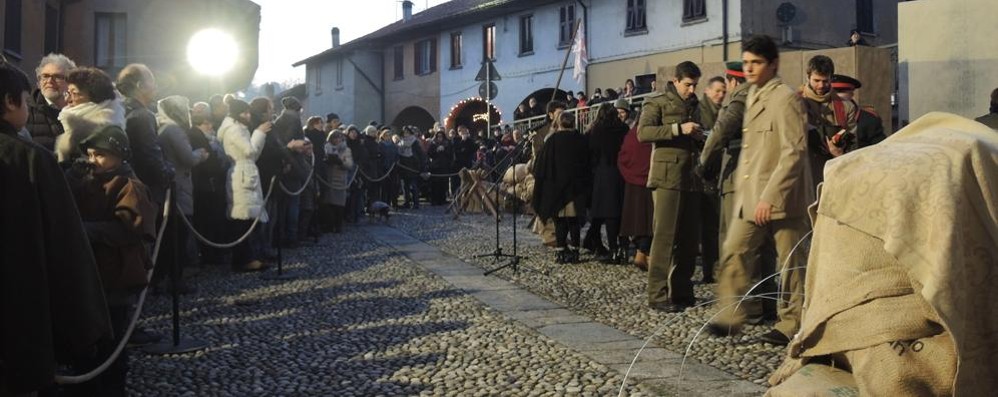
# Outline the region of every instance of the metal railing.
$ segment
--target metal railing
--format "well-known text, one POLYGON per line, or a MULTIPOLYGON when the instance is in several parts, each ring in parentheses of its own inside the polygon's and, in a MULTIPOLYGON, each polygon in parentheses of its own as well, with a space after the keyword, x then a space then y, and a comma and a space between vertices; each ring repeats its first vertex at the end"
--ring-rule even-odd
MULTIPOLYGON (((615 101, 604 101, 591 106, 568 109, 564 111, 575 115, 576 119, 576 124, 581 130, 585 130, 594 120, 601 106, 613 106, 615 101)), ((547 119, 546 114, 517 120, 512 123, 513 128, 524 132, 533 130, 535 128, 546 123, 547 119)), ((629 107, 633 110, 641 106, 642 102, 653 93, 647 93, 622 99, 628 100, 629 107)))

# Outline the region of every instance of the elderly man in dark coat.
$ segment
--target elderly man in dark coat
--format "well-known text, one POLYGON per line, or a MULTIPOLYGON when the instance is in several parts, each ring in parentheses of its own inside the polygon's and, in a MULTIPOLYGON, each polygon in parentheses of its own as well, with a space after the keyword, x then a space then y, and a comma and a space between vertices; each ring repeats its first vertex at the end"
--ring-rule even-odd
POLYGON ((0 395, 16 395, 30 393, 50 387, 58 364, 75 361, 93 350, 97 342, 111 338, 110 321, 95 261, 70 190, 54 157, 40 146, 18 137, 16 133, 25 126, 28 116, 29 80, 23 73, 9 64, 0 64, 0 162, 0 241, 4 242, 0 254, 0 313, 6 325, 0 343, 0 395))
POLYGON ((65 131, 59 119, 60 110, 67 105, 67 93, 68 89, 67 76, 71 70, 76 68, 75 63, 67 57, 61 54, 50 54, 41 59, 36 72, 38 87, 33 93, 30 100, 30 113, 26 127, 31 136, 32 140, 50 151, 54 150, 55 139, 65 131))
POLYGON ((154 76, 147 66, 140 64, 130 64, 120 71, 115 87, 125 96, 126 130, 133 154, 131 164, 136 175, 149 189, 154 200, 161 205, 165 202, 165 194, 174 177, 174 168, 165 158, 159 143, 156 117, 148 107, 153 105, 157 88, 154 76))

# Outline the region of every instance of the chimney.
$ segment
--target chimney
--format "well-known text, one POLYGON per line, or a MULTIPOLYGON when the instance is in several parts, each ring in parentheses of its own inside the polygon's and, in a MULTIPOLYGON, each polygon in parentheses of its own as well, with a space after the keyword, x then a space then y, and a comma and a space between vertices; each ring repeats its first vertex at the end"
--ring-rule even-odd
POLYGON ((403 2, 402 0, 403 17, 403 21, 407 21, 411 20, 412 16, 412 14, 413 2, 409 0, 404 0, 403 2))
POLYGON ((332 44, 332 48, 338 48, 340 45, 340 31, 338 27, 333 27, 331 30, 332 44))

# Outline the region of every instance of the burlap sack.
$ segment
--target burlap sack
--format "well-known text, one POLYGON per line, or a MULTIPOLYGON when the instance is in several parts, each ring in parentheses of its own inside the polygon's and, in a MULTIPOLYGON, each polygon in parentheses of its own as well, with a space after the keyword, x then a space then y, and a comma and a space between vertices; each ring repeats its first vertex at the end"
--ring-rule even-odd
POLYGON ((898 341, 878 345, 868 348, 844 353, 847 363, 851 366, 853 379, 862 396, 949 396, 953 394, 953 385, 956 374, 957 363, 954 345, 950 333, 945 333, 934 336, 910 341, 898 341))
POLYGON ((778 386, 770 389, 766 392, 765 397, 860 397, 860 392, 850 373, 840 369, 825 365, 817 364, 808 364, 799 370, 792 376, 778 386))

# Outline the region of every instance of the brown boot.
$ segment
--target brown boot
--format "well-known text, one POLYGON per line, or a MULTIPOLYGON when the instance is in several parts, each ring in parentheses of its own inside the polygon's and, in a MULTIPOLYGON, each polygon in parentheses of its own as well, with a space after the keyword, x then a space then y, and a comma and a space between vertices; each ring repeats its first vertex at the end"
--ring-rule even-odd
POLYGON ((648 256, 638 250, 634 258, 634 265, 638 268, 643 271, 648 271, 648 256))

